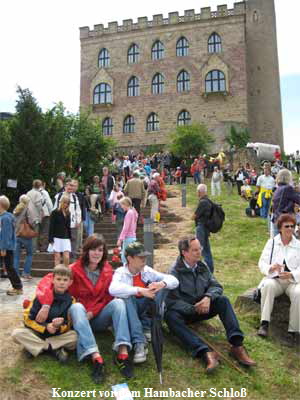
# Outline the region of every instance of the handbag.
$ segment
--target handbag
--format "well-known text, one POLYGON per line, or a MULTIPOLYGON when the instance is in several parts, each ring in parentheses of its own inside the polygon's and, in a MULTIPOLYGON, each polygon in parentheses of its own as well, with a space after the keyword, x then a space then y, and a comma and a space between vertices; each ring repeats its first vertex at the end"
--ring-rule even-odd
MULTIPOLYGON (((260 304, 261 302, 261 289, 262 288, 259 287, 255 288, 255 289, 253 293, 253 299, 256 303, 260 304)), ((274 245, 274 240, 273 238, 272 247, 270 258, 270 262, 269 262, 271 265, 273 255, 274 245)))
POLYGON ((19 228, 16 234, 17 237, 26 238, 33 238, 38 236, 38 232, 35 232, 25 218, 24 221, 21 223, 20 224, 19 228))

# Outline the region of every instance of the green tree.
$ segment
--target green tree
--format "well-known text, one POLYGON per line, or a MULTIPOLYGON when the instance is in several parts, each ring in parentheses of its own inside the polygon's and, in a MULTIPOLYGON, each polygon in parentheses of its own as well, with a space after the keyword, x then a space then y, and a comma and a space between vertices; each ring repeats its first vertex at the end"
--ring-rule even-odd
POLYGON ((169 148, 172 153, 176 156, 180 158, 194 157, 200 154, 209 152, 210 147, 214 140, 212 136, 208 131, 205 125, 201 124, 194 124, 190 125, 178 126, 175 132, 170 133, 170 143, 169 148))
POLYGON ((226 141, 230 146, 230 148, 241 148, 246 147, 246 146, 250 139, 250 135, 248 130, 244 129, 239 131, 232 125, 230 129, 230 131, 229 135, 227 135, 225 139, 226 141))
POLYGON ((4 120, 0 122, 0 193, 4 193, 4 189, 6 184, 6 180, 10 173, 11 152, 12 146, 11 139, 10 124, 10 120, 4 120))

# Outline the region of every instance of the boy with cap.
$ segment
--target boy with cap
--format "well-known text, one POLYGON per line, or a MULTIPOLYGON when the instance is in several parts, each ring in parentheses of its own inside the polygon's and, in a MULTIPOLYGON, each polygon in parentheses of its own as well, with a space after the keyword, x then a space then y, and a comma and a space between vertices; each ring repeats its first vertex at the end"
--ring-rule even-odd
POLYGON ((129 325, 131 333, 131 338, 134 349, 133 363, 141 363, 146 361, 147 351, 146 340, 149 336, 149 319, 146 315, 150 304, 151 299, 159 303, 162 301, 163 295, 166 291, 161 289, 173 290, 178 286, 178 280, 172 275, 161 273, 146 265, 146 257, 151 254, 146 251, 142 243, 138 242, 133 242, 126 247, 125 252, 127 263, 116 270, 109 288, 109 292, 113 297, 123 298, 126 304, 129 325))

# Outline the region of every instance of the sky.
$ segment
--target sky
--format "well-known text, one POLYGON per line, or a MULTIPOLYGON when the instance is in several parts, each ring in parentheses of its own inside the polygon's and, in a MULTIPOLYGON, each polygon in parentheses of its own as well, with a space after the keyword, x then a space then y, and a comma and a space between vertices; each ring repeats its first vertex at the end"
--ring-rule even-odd
MULTIPOLYGON (((217 5, 226 4, 231 8, 234 2, 223 0, 153 0, 149 2, 137 0, 34 0, 10 0, 1 3, 0 16, 1 59, 0 64, 0 111, 14 112, 17 86, 30 89, 44 111, 61 100, 68 111, 76 113, 79 107, 80 61, 79 27, 88 26, 92 29, 95 24, 103 23, 105 27, 109 21, 117 21, 121 24, 124 19, 132 18, 135 23, 138 17, 145 16, 151 19, 153 14, 163 14, 166 18, 169 12, 176 11, 183 15, 185 9, 194 9, 198 14, 201 7, 211 6, 212 10, 216 10, 217 5)), ((298 50, 300 4, 300 0, 275 0, 277 23, 277 34, 282 102, 285 151, 289 153, 300 148, 300 137, 299 133, 300 121, 300 54, 298 50)))

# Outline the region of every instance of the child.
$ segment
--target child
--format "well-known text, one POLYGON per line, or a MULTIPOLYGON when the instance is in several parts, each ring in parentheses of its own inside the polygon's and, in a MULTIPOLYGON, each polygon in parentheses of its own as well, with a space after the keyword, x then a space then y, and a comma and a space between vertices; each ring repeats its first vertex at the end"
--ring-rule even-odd
POLYGON ((246 200, 250 200, 252 197, 252 189, 250 185, 250 179, 245 179, 244 184, 241 188, 241 197, 245 199, 246 200))
POLYGON ((114 204, 113 209, 113 215, 115 215, 116 229, 117 239, 117 241, 119 237, 122 230, 125 216, 125 212, 121 206, 120 203, 120 201, 124 196, 122 192, 117 196, 117 202, 114 204))
POLYGON ((71 330, 71 323, 69 315, 69 309, 74 301, 70 294, 68 293, 68 289, 72 282, 72 273, 70 269, 62 264, 55 267, 53 271, 53 288, 54 300, 49 310, 48 318, 44 324, 40 324, 36 321, 36 317, 42 306, 36 297, 24 311, 24 323, 25 327, 15 329, 12 334, 14 341, 22 345, 34 358, 44 351, 49 351, 54 354, 57 359, 61 362, 67 362, 68 355, 65 349, 72 350, 76 348, 77 335, 75 331, 71 330))
POLYGON ((180 167, 177 167, 176 171, 174 175, 176 180, 176 184, 180 184, 181 176, 181 171, 180 167))
POLYGON ((7 295, 19 295, 23 293, 23 289, 22 283, 18 274, 13 266, 13 252, 15 248, 16 244, 15 227, 15 219, 13 215, 7 211, 10 205, 9 199, 5 196, 0 196, 0 255, 3 260, 6 267, 8 277, 13 288, 6 291, 7 295))

